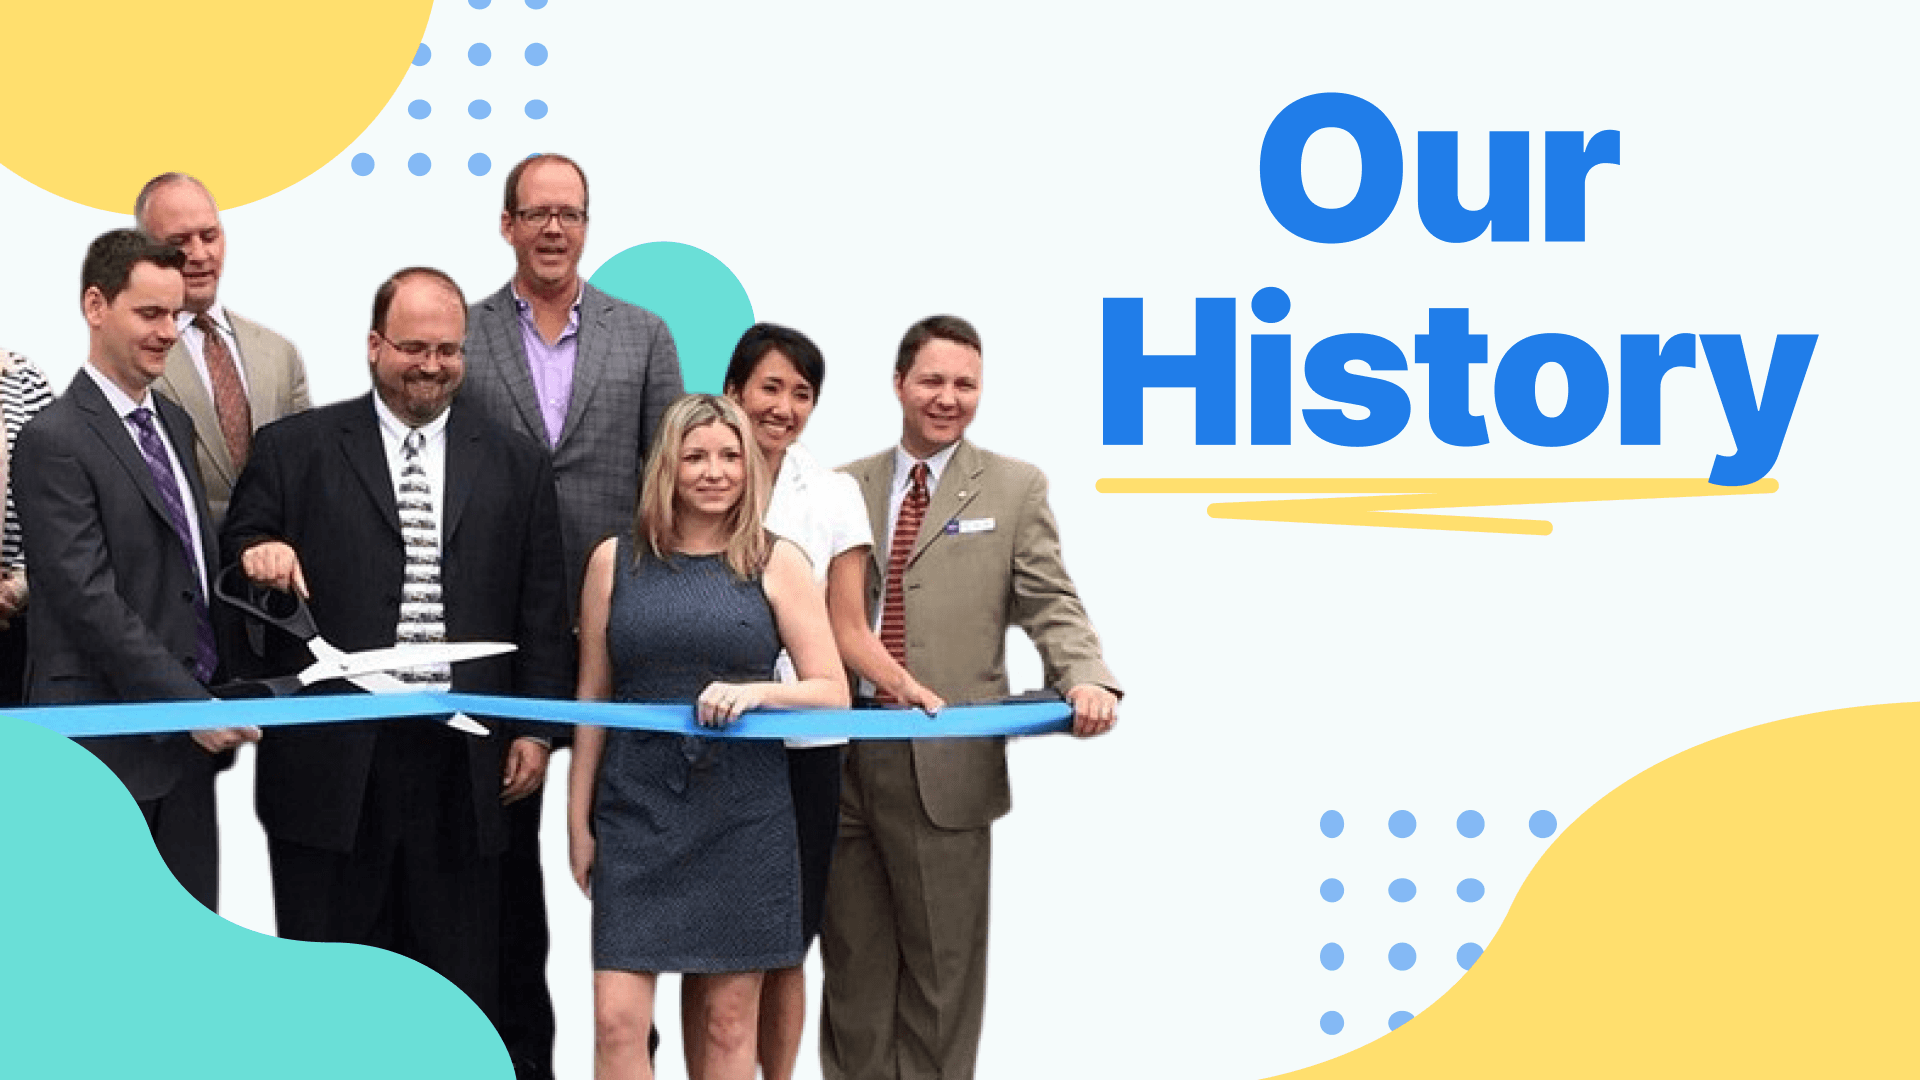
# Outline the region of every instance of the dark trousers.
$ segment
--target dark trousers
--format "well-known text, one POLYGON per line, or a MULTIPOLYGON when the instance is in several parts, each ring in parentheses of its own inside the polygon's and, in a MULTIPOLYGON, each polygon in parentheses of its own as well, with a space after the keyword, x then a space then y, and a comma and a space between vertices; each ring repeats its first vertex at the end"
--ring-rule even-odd
POLYGON ((401 722, 386 725, 377 744, 353 851, 341 853, 269 838, 278 933, 282 938, 361 944, 384 948, 420 962, 458 986, 497 1023, 499 988, 499 859, 478 854, 464 747, 457 741, 469 737, 439 726, 401 722))
POLYGON ((186 756, 180 776, 170 792, 158 799, 138 802, 157 849, 170 870, 186 891, 210 910, 218 910, 219 856, 215 802, 215 758, 197 750, 186 756))
POLYGON ((552 1059, 556 1023, 546 979, 549 937, 539 839, 542 806, 547 790, 545 786, 503 810, 509 843, 501 862, 499 1013, 497 1027, 513 1061, 518 1080, 544 1080, 553 1076, 552 1059))
POLYGON ((819 933, 827 889, 828 876, 839 826, 844 746, 787 748, 789 783, 794 808, 801 866, 803 948, 810 946, 819 933))

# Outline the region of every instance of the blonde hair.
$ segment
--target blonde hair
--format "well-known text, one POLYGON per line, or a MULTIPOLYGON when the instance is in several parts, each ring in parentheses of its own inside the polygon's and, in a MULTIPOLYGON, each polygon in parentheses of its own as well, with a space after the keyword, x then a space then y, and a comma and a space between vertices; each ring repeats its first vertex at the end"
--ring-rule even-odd
POLYGON ((764 526, 770 484, 766 465, 751 434, 749 422, 739 407, 728 399, 710 394, 691 394, 676 401, 661 418, 645 468, 633 526, 635 562, 641 558, 644 550, 663 562, 676 548, 676 499, 679 455, 687 434, 698 428, 719 422, 731 430, 741 444, 745 477, 744 492, 729 512, 725 525, 724 561, 735 576, 744 581, 758 576, 768 559, 772 542, 764 526))

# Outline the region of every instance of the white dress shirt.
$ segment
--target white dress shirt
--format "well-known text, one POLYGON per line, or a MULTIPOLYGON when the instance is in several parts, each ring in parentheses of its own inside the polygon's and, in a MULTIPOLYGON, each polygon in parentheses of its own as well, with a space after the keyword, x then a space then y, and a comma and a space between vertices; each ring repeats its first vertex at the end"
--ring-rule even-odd
MULTIPOLYGON (((193 325, 196 314, 183 309, 177 314, 176 323, 180 340, 185 344, 202 384, 211 396, 213 388, 205 356, 205 335, 193 325)), ((243 390, 251 399, 241 352, 229 318, 217 301, 205 312, 229 349, 243 390)))
MULTIPOLYGON (((438 417, 419 428, 425 438, 421 456, 421 465, 430 486, 430 498, 435 520, 441 532, 443 552, 445 536, 444 502, 445 498, 446 429, 450 408, 442 410, 438 417)), ((376 392, 372 398, 384 444, 391 481, 397 494, 405 461, 403 445, 408 435, 414 430, 391 411, 376 392)))
MULTIPOLYGON (((809 560, 815 584, 824 590, 830 562, 843 552, 873 545, 871 527, 857 482, 850 476, 825 469, 802 445, 789 446, 774 484, 765 523, 768 530, 794 543, 809 560)), ((776 677, 782 681, 797 681, 798 675, 784 648, 776 663, 776 677)), ((787 746, 799 748, 842 745, 845 738, 786 739, 787 746)))
POLYGON ((116 415, 121 418, 137 452, 146 458, 140 442, 140 432, 131 417, 136 410, 144 408, 150 412, 161 442, 166 451, 170 468, 184 508, 193 547, 191 561, 201 588, 203 600, 210 600, 208 572, 202 557, 204 547, 198 512, 194 502, 193 491, 169 432, 152 403, 151 391, 143 387, 139 400, 129 397, 121 388, 89 362, 82 366, 104 394, 116 415))

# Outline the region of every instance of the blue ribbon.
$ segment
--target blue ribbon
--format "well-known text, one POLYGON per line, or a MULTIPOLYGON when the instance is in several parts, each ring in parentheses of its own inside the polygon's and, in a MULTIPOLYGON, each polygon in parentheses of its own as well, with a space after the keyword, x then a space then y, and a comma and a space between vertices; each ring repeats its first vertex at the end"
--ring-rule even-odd
POLYGON ((441 719, 455 712, 490 718, 734 738, 846 738, 869 739, 956 738, 1047 734, 1070 730, 1071 707, 1061 701, 949 707, 933 717, 914 709, 783 711, 750 712, 723 729, 698 726, 691 705, 588 702, 450 693, 414 692, 399 694, 305 696, 301 697, 28 707, 8 710, 3 715, 25 720, 71 737, 149 734, 250 725, 264 727, 409 718, 441 719))

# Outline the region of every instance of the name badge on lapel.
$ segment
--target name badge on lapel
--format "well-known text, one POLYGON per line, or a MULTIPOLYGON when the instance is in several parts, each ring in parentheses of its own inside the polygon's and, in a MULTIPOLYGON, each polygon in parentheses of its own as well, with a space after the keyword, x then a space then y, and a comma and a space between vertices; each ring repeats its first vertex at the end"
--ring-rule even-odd
POLYGON ((995 518, 952 519, 947 522, 943 532, 949 535, 962 535, 986 532, 992 531, 995 527, 995 518))

